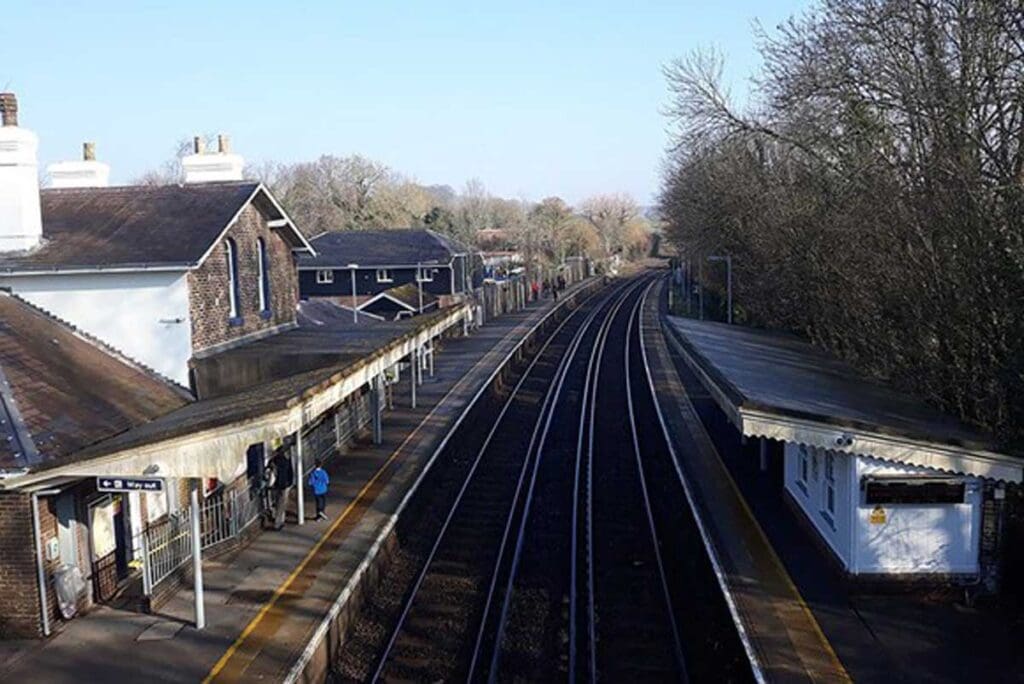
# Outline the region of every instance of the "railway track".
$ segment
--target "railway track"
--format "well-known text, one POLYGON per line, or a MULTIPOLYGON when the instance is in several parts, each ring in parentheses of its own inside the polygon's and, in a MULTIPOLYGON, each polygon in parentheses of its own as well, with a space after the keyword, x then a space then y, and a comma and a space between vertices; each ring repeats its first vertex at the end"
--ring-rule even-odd
POLYGON ((684 681, 712 676, 718 681, 742 681, 743 669, 729 665, 734 649, 693 619, 718 620, 715 628, 728 631, 732 623, 723 623, 700 537, 681 503, 680 483, 655 414, 642 356, 640 329, 642 304, 655 278, 645 274, 593 296, 560 322, 503 400, 492 404, 493 419, 480 420, 478 445, 453 456, 431 487, 402 537, 398 553, 357 622, 335 668, 340 679, 365 681, 649 680, 684 681))

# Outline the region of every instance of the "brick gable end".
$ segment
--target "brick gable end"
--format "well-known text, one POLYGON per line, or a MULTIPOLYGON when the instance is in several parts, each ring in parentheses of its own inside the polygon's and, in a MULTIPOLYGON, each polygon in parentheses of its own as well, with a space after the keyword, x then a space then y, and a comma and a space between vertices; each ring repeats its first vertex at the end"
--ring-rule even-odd
POLYGON ((193 353, 243 337, 296 321, 295 307, 298 300, 297 269, 290 246, 276 231, 269 228, 265 217, 253 206, 249 204, 242 212, 225 236, 233 239, 238 249, 239 301, 240 324, 230 323, 229 274, 223 241, 217 245, 205 261, 188 276, 193 353), (270 290, 270 318, 261 316, 259 301, 259 267, 257 241, 262 236, 268 251, 270 290))

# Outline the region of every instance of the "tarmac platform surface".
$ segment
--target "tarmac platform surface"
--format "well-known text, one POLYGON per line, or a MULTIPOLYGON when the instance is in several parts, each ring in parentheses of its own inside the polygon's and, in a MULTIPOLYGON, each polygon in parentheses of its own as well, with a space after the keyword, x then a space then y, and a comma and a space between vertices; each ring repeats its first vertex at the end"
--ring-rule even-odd
POLYGON ((408 374, 395 388, 393 409, 384 413, 382 444, 359 443, 326 464, 332 482, 327 504, 328 521, 314 522, 312 495, 306 498, 306 524, 298 526, 293 515, 282 532, 261 532, 251 543, 223 557, 204 562, 206 629, 199 632, 192 627, 193 592, 183 588, 154 615, 100 606, 64 625, 56 635, 45 641, 0 642, 0 681, 66 682, 144 680, 150 682, 283 680, 425 463, 473 396, 514 346, 554 303, 543 299, 520 311, 494 319, 468 337, 446 338, 435 355, 435 374, 417 388, 417 409, 410 409, 408 374))

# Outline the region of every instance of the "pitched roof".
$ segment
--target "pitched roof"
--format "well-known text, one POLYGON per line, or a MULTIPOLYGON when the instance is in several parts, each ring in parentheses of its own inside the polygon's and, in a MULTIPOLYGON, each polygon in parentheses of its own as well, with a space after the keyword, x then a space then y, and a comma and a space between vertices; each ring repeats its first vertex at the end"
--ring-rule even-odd
MULTIPOLYGON (((44 243, 34 250, 18 253, 0 253, 0 272, 113 268, 172 267, 188 268, 197 265, 239 212, 251 201, 273 218, 288 218, 259 182, 243 181, 160 186, 130 186, 99 188, 45 189, 40 192, 44 243)), ((295 247, 309 246, 288 220, 286 238, 295 247)))
POLYGON ((183 390, 145 370, 121 360, 76 332, 73 328, 13 295, 0 292, 0 382, 5 382, 0 397, 0 470, 42 467, 62 459, 85 447, 118 434, 187 404, 183 390))
POLYGON ((322 234, 310 240, 317 255, 300 257, 299 268, 343 268, 352 263, 367 267, 384 266, 414 266, 419 263, 448 263, 454 255, 469 253, 467 248, 454 240, 428 229, 388 229, 390 230, 336 231, 322 234))

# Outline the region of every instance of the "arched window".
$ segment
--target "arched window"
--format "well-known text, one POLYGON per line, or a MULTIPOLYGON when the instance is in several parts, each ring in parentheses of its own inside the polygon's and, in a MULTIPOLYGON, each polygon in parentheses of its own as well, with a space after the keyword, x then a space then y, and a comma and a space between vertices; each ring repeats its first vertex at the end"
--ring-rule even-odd
POLYGON ((236 244, 233 239, 229 238, 225 240, 225 253, 228 276, 229 304, 230 318, 233 322, 240 320, 240 302, 238 278, 238 253, 236 244))
POLYGON ((257 242, 258 272, 259 280, 259 305, 261 314, 265 316, 269 315, 271 310, 270 301, 269 260, 267 252, 265 240, 258 237, 257 242))

